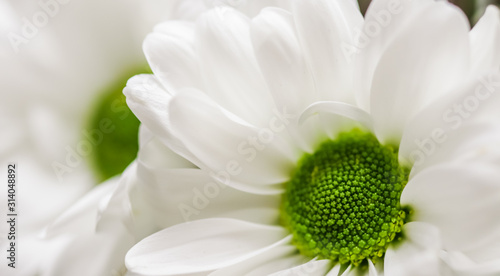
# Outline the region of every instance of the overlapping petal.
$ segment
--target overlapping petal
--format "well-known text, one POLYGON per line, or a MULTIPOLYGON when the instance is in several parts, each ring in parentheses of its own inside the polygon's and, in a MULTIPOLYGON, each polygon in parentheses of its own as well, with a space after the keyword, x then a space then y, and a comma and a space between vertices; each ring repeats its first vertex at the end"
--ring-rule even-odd
POLYGON ((463 81, 461 86, 444 95, 424 108, 407 123, 404 129, 400 144, 400 148, 399 155, 402 162, 416 163, 417 169, 426 166, 426 158, 434 154, 435 150, 431 148, 433 144, 436 149, 444 145, 448 137, 455 136, 463 134, 468 136, 467 129, 462 130, 463 126, 483 123, 495 125, 500 114, 497 107, 500 102, 500 75, 493 71, 482 75, 480 78, 471 77, 471 79, 463 81))
POLYGON ((217 7, 201 15, 197 22, 196 29, 196 49, 200 63, 200 68, 206 88, 204 91, 215 101, 228 110, 250 123, 260 127, 266 125, 271 117, 274 106, 273 101, 257 63, 250 38, 250 19, 236 10, 229 7, 217 7))
POLYGON ((437 226, 442 234, 444 248, 448 250, 456 250, 464 252, 480 248, 484 250, 500 230, 500 219, 490 211, 500 208, 500 186, 498 182, 500 175, 498 168, 498 153, 496 153, 497 163, 485 162, 480 161, 481 156, 477 156, 475 162, 471 160, 434 166, 421 172, 408 182, 401 196, 401 203, 411 205, 414 209, 413 220, 426 222, 437 226))
POLYGON ((500 47, 500 12, 498 7, 491 5, 486 9, 485 13, 470 32, 471 48, 471 70, 478 74, 492 70, 500 70, 500 54, 498 50, 500 47))
POLYGON ((141 241, 130 250, 126 257, 127 267, 133 272, 154 275, 173 275, 209 271, 235 264, 264 252, 269 249, 289 240, 287 231, 281 227, 267 226, 231 219, 221 219, 211 218, 177 225, 159 232, 141 241))
POLYGON ((425 106, 454 87, 464 78, 469 70, 469 58, 468 23, 464 15, 456 8, 444 3, 437 3, 419 12, 425 14, 426 20, 415 20, 398 33, 387 47, 381 56, 374 71, 373 78, 371 84, 370 100, 371 104, 370 109, 375 125, 375 132, 380 141, 384 143, 390 142, 397 143, 401 138, 403 129, 407 121, 425 106))
POLYGON ((221 276, 244 275, 253 276, 264 275, 268 275, 275 272, 302 264, 306 261, 306 258, 300 255, 295 247, 290 245, 279 245, 245 261, 235 264, 235 265, 220 269, 208 275, 211 276, 221 276))
POLYGON ((363 18, 357 6, 351 0, 330 1, 322 0, 320 1, 294 1, 293 12, 298 37, 303 50, 308 68, 313 76, 316 92, 322 100, 341 101, 348 103, 354 103, 352 84, 354 79, 353 64, 348 55, 345 54, 344 48, 346 44, 354 45, 354 30, 361 28, 363 22, 363 18))
POLYGON ((439 255, 442 246, 440 233, 438 228, 430 224, 419 222, 410 222, 404 226, 404 231, 406 239, 404 243, 391 246, 386 253, 384 263, 384 275, 389 276, 394 276, 398 275, 403 276, 440 275, 441 267, 441 262, 439 255))
POLYGON ((273 193, 274 185, 282 183, 288 179, 294 155, 293 149, 275 132, 271 128, 259 129, 247 124, 218 105, 203 93, 194 91, 187 92, 175 96, 169 106, 172 133, 184 143, 186 147, 200 162, 193 161, 198 167, 209 169, 215 177, 224 183, 239 189, 256 192, 273 193))

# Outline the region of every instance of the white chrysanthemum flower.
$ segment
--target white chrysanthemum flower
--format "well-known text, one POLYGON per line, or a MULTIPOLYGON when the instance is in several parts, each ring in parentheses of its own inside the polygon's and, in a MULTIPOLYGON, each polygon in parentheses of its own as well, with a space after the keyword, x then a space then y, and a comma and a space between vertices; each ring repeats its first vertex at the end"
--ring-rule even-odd
MULTIPOLYGON (((462 12, 446 2, 377 0, 372 3, 364 20, 353 1, 297 1, 291 9, 267 8, 252 19, 230 7, 218 7, 200 15, 196 22, 169 21, 159 25, 144 43, 144 50, 155 75, 142 75, 132 78, 124 91, 129 105, 143 123, 164 143, 217 181, 206 181, 202 190, 187 188, 177 196, 189 198, 176 207, 186 220, 200 219, 167 228, 143 240, 127 253, 126 263, 131 272, 150 275, 344 275, 497 275, 500 271, 499 217, 496 212, 500 206, 500 133, 498 108, 500 87, 500 18, 498 9, 491 6, 472 32, 462 12), (234 216, 205 214, 206 207, 230 210, 241 208, 237 202, 229 206, 224 190, 226 185, 240 191, 241 201, 248 197, 260 198, 261 206, 248 208, 234 216)), ((187 174, 182 178, 196 180, 196 176, 187 174)))
MULTIPOLYGON (((137 143, 137 129, 139 122, 127 109, 124 100, 118 101, 127 79, 147 68, 141 49, 141 42, 154 24, 168 17, 169 9, 158 9, 172 4, 154 0, 142 1, 123 1, 118 5, 113 1, 70 1, 49 0, 45 1, 0 1, 0 52, 1 92, 3 100, 0 104, 0 126, 2 130, 0 152, 2 167, 6 170, 8 163, 13 162, 18 165, 17 204, 15 211, 19 216, 17 223, 17 269, 7 266, 8 259, 3 258, 0 275, 42 275, 46 267, 66 244, 65 238, 49 241, 40 239, 40 232, 67 208, 98 183, 120 171, 89 165, 103 159, 102 153, 106 153, 103 146, 116 141, 109 141, 110 137, 120 137, 124 132, 103 133, 98 124, 101 119, 112 120, 112 125, 103 125, 107 130, 119 128, 132 123, 131 137, 126 142, 137 143), (109 103, 115 104, 105 114, 115 116, 103 118, 103 111, 110 108, 109 103)), ((129 157, 121 163, 119 170, 123 170, 136 154, 137 146, 128 152, 121 143, 118 150, 127 152, 129 157)), ((9 248, 8 228, 1 227, 1 248, 4 253, 9 248)), ((0 201, 2 206, 7 206, 6 189, 2 189, 0 201)))

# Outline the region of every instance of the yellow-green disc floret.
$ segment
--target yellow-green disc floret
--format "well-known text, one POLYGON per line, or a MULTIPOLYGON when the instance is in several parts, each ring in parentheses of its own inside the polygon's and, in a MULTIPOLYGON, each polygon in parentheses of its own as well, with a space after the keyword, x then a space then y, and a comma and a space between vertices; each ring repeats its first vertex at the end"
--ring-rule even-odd
POLYGON ((293 242, 304 255, 337 261, 343 264, 348 263, 358 265, 367 258, 375 261, 383 256, 389 244, 401 230, 407 215, 400 205, 400 196, 408 178, 408 169, 399 165, 397 151, 394 147, 381 145, 373 134, 356 129, 339 135, 337 139, 325 142, 312 154, 306 154, 300 161, 291 179, 287 184, 282 204, 282 222, 293 233, 293 242))

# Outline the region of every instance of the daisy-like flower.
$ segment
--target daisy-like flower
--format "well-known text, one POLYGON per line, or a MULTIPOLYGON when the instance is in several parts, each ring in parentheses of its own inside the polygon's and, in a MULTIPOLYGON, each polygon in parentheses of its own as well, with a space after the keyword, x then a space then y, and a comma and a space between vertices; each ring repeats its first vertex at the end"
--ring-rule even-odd
MULTIPOLYGON (((13 1, 1 0, 0 5, 0 60, 1 83, 0 126, 2 130, 0 152, 0 158, 3 169, 12 162, 17 164, 19 181, 16 186, 16 205, 14 211, 19 215, 16 226, 17 233, 16 269, 6 265, 11 262, 4 257, 0 269, 0 275, 36 275, 43 274, 44 269, 67 244, 64 239, 44 240, 39 237, 43 229, 88 191, 105 179, 120 173, 134 158, 137 152, 137 130, 139 122, 127 108, 121 92, 128 78, 147 69, 141 50, 141 42, 154 24, 168 16, 170 3, 150 0, 139 3, 135 1, 123 1, 118 5, 113 1, 59 1, 55 0, 37 1, 13 1)), ((1 227, 0 249, 5 252, 10 248, 11 236, 7 227, 1 227)), ((7 210, 7 189, 2 189, 0 203, 7 210)), ((67 233, 66 238, 74 233, 67 233)))
MULTIPOLYGON (((144 49, 154 75, 140 75, 129 80, 125 93, 130 107, 138 117, 164 144, 213 178, 200 189, 187 188, 178 195, 192 197, 176 206, 187 222, 169 227, 141 241, 128 252, 125 265, 134 273, 150 275, 453 275, 498 275, 500 271, 500 220, 496 212, 500 206, 500 133, 498 108, 500 87, 500 16, 497 8, 491 6, 472 31, 464 14, 457 8, 445 2, 377 0, 372 3, 364 19, 354 1, 306 1, 296 0, 290 9, 266 8, 252 19, 230 7, 221 6, 200 14, 196 22, 169 21, 157 26, 154 33, 146 38, 144 49), (206 215, 206 207, 232 210, 240 207, 238 202, 228 205, 223 189, 237 189, 242 203, 249 197, 259 198, 260 206, 249 207, 236 216, 206 215)), ((195 179, 194 173, 181 179, 195 179)))

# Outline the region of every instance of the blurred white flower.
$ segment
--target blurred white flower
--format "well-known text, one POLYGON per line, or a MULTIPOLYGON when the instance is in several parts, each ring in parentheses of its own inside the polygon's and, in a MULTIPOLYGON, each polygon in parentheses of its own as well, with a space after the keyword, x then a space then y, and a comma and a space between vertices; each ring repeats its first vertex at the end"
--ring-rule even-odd
MULTIPOLYGON (((96 106, 109 94, 116 91, 109 91, 110 85, 120 93, 128 77, 141 72, 147 68, 141 49, 143 38, 159 20, 168 18, 173 3, 153 0, 139 2, 135 1, 83 1, 77 0, 13 1, 1 0, 0 5, 0 55, 1 93, 3 99, 0 103, 0 126, 2 133, 0 149, 1 163, 6 171, 8 162, 16 162, 18 167, 17 201, 18 225, 18 267, 14 270, 7 266, 4 257, 0 271, 1 275, 43 275, 43 269, 66 241, 62 238, 49 243, 38 238, 41 230, 90 189, 102 180, 102 174, 89 166, 90 153, 98 151, 99 144, 92 140, 100 138, 89 121, 99 119, 96 106)), ((2 242, 1 247, 5 253, 8 242, 6 228, 1 227, 2 242)), ((124 104, 117 102, 117 115, 123 115, 126 110, 124 104)), ((6 207, 6 189, 2 189, 0 203, 6 207)))
POLYGON ((148 183, 148 178, 154 177, 158 187, 145 186, 151 195, 151 205, 161 201, 165 189, 176 189, 176 197, 186 198, 176 207, 187 222, 167 228, 139 242, 126 255, 126 265, 130 272, 149 275, 368 275, 497 275, 500 271, 499 237, 500 221, 495 211, 500 208, 500 146, 499 105, 500 77, 500 18, 498 9, 492 6, 472 31, 464 14, 457 8, 445 2, 376 0, 372 3, 363 19, 354 1, 297 1, 290 9, 266 8, 252 19, 230 6, 220 6, 200 14, 195 22, 168 21, 159 25, 145 40, 144 50, 154 75, 140 75, 130 79, 124 91, 130 108, 158 140, 198 167, 177 178, 157 176, 166 171, 161 167, 151 168, 148 174, 138 174, 138 183, 148 183), (184 183, 194 181, 201 174, 199 188, 183 187, 184 183))

